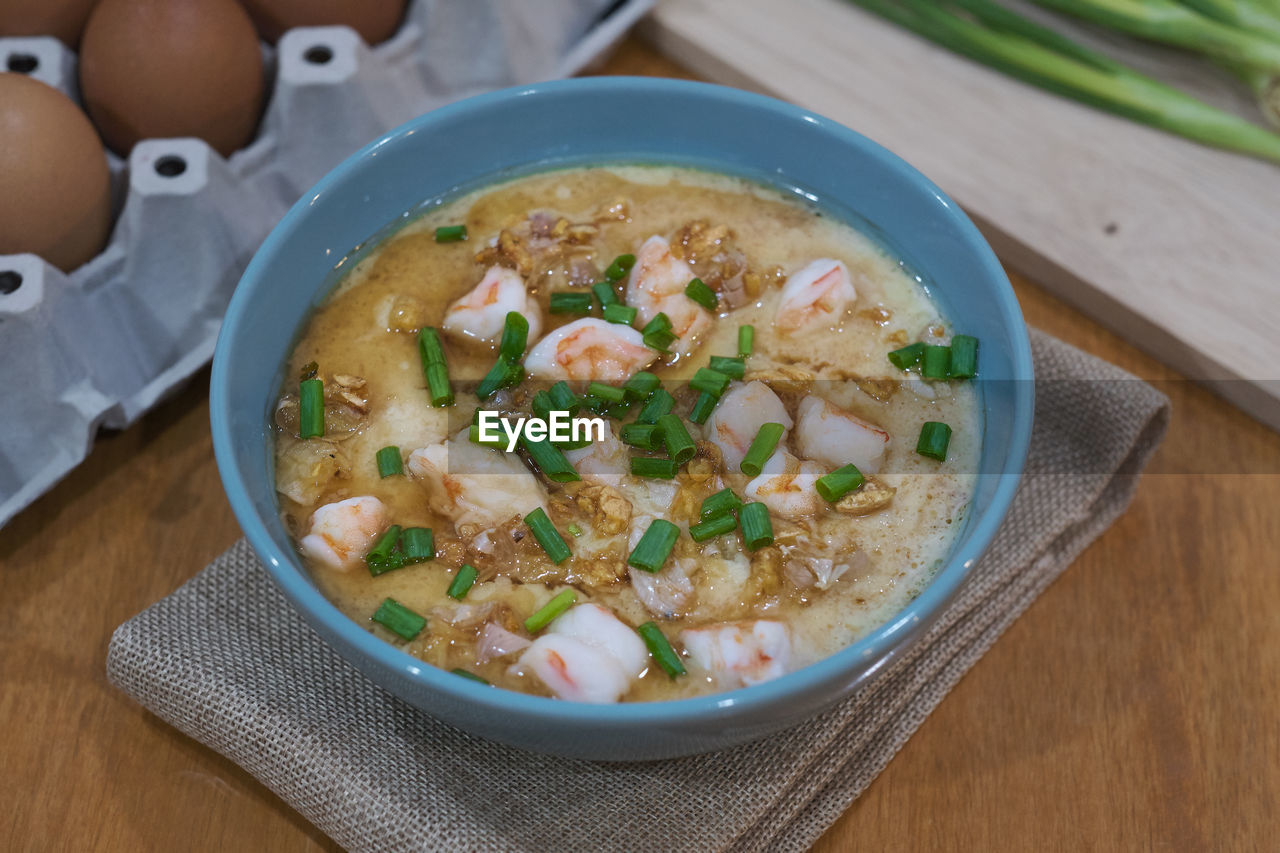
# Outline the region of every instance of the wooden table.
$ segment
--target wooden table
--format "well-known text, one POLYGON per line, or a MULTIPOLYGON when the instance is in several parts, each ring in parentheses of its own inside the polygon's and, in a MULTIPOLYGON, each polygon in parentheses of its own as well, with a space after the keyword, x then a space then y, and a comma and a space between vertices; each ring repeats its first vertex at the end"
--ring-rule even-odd
MULTIPOLYGON (((1080 557, 953 691, 874 784, 826 834, 816 849, 1132 849, 1141 847, 1275 849, 1280 781, 1280 438, 1014 275, 1014 283, 1028 322, 1150 380, 1158 380, 1174 400, 1173 426, 1129 513, 1080 557)), ((0 849, 301 850, 335 845, 237 766, 179 733, 110 687, 103 672, 112 629, 189 578, 240 535, 216 475, 208 429, 207 372, 128 431, 103 437, 82 467, 1 531, 0 718, 0 849)), ((689 76, 633 40, 605 65, 605 72, 689 76)))

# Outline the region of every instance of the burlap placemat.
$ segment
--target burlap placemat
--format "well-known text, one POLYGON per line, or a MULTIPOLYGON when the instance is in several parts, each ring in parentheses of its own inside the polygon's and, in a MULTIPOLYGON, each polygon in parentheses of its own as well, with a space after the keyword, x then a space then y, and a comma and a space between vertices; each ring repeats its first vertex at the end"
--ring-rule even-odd
POLYGON ((807 848, 871 782, 955 683, 1048 584, 1126 508, 1142 468, 1164 433, 1170 415, 1167 398, 1124 372, 1040 333, 1032 336, 1038 378, 1036 420, 1027 472, 1008 519, 962 591, 920 643, 893 663, 878 681, 811 722, 764 741, 714 754, 648 764, 601 764, 536 755, 480 740, 437 722, 376 687, 327 647, 291 610, 243 539, 172 595, 122 625, 113 636, 107 663, 109 679, 159 716, 240 764, 335 840, 352 850, 617 851, 800 850, 807 848))

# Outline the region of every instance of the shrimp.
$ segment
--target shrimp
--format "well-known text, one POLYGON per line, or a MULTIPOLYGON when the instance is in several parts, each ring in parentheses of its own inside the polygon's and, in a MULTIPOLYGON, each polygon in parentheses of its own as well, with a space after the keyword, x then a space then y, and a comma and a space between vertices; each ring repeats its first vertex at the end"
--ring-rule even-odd
POLYGON ((686 650, 697 664, 711 675, 722 687, 729 688, 753 685, 778 677, 786 672, 790 659, 791 643, 789 631, 785 624, 768 620, 758 620, 753 622, 724 623, 681 631, 680 636, 686 650))
POLYGON ((614 435, 611 425, 605 422, 605 437, 582 448, 564 451, 564 455, 583 480, 617 488, 629 474, 629 454, 625 445, 614 435))
POLYGON ((692 561, 676 559, 671 566, 656 573, 629 569, 629 575, 633 590, 643 605, 653 614, 669 619, 686 613, 695 600, 694 587, 689 577, 689 570, 697 566, 692 561))
POLYGON ((803 456, 837 467, 852 463, 865 475, 876 474, 880 469, 890 438, 889 433, 867 422, 823 399, 811 395, 804 398, 797 409, 798 423, 796 429, 797 446, 803 456))
POLYGON ((775 316, 775 326, 787 332, 820 325, 835 326, 848 306, 856 300, 857 295, 845 263, 835 260, 825 258, 814 261, 789 276, 782 290, 775 316))
POLYGON ((628 690, 632 680, 639 677, 648 665, 648 651, 639 636, 608 609, 596 604, 588 603, 573 607, 551 624, 546 633, 536 639, 520 657, 517 667, 530 669, 558 698, 600 704, 617 702, 628 690))
POLYGON ((471 443, 465 429, 448 441, 415 450, 409 456, 407 467, 411 475, 426 484, 432 509, 450 518, 457 527, 470 523, 484 529, 493 528, 518 514, 522 516, 538 507, 545 507, 545 493, 532 472, 514 456, 471 443))
POLYGON ((669 243, 663 237, 655 235, 646 240, 636 254, 636 262, 630 273, 625 294, 626 304, 637 308, 640 323, 647 323, 659 313, 665 313, 672 323, 672 332, 679 337, 671 350, 680 355, 687 355, 697 347, 698 337, 710 328, 713 317, 710 312, 685 294, 685 288, 695 276, 691 266, 672 255, 669 243))
POLYGON ((523 363, 530 375, 553 380, 594 380, 610 383, 623 382, 656 359, 658 352, 644 345, 642 333, 633 328, 592 318, 582 318, 553 330, 533 347, 523 363))
POLYGON ((816 481, 827 472, 827 467, 809 460, 801 461, 785 450, 779 448, 764 464, 760 475, 748 482, 744 490, 747 498, 764 503, 771 512, 791 520, 798 520, 816 515, 823 505, 816 490, 816 481))
POLYGON ((488 269, 479 283, 466 295, 452 303, 446 311, 441 326, 449 334, 494 343, 502 334, 507 313, 514 311, 525 316, 529 324, 529 340, 536 339, 541 329, 541 313, 537 300, 528 294, 524 280, 516 271, 496 265, 488 269))
POLYGON ((763 424, 771 422, 780 423, 789 430, 793 422, 780 398, 765 384, 757 380, 746 383, 734 383, 724 395, 708 420, 704 432, 707 438, 720 449, 726 470, 737 471, 752 441, 763 424))
POLYGON ((299 541, 299 548, 303 553, 329 568, 345 571, 357 566, 374 541, 386 526, 386 509, 378 498, 371 496, 359 496, 320 506, 310 517, 310 532, 299 541))

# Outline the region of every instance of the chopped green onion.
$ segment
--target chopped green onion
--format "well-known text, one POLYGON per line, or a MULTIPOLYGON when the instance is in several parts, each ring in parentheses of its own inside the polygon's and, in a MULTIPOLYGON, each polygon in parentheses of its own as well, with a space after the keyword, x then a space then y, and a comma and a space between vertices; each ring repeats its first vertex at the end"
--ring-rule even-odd
POLYGON ((584 531, 582 527, 575 522, 568 524, 567 528, 568 532, 575 537, 579 537, 583 535, 584 531))
POLYGON ((417 636, 427 624, 427 619, 392 599, 387 598, 382 603, 372 617, 372 621, 379 623, 392 632, 405 640, 411 640, 417 636))
POLYGON ((646 530, 627 560, 628 565, 646 572, 655 573, 661 569, 668 558, 679 536, 680 528, 671 522, 664 519, 654 519, 646 530))
POLYGON ((535 633, 543 629, 572 606, 576 600, 576 592, 572 589, 565 589, 552 598, 525 620, 524 627, 530 633, 535 633))
POLYGON ((553 410, 568 411, 575 414, 580 406, 577 395, 573 392, 565 381, 561 380, 552 385, 547 392, 551 399, 553 410))
POLYGON ((499 358, 514 362, 523 357, 526 348, 529 329, 528 320, 520 312, 512 311, 507 313, 499 347, 499 358))
POLYGON ((568 559, 571 553, 568 545, 556 529, 542 508, 538 507, 524 517, 524 521, 536 539, 553 563, 558 565, 568 559))
POLYGON ((537 391, 531 400, 530 405, 532 411, 534 415, 545 420, 549 419, 551 412, 555 409, 554 404, 549 393, 544 390, 537 391))
POLYGON ((501 430, 497 430, 498 434, 496 438, 481 441, 479 424, 474 423, 469 426, 469 439, 471 443, 488 447, 506 447, 507 441, 502 435, 501 430))
POLYGON ((658 312, 642 329, 642 334, 649 334, 661 331, 670 331, 673 327, 671 320, 664 312, 658 312))
POLYGON ((744 358, 753 354, 754 334, 754 327, 749 324, 744 324, 739 327, 738 334, 738 356, 744 358))
POLYGON ((739 520, 741 524, 744 544, 750 552, 771 544, 774 540, 772 525, 767 508, 762 502, 752 502, 744 505, 739 512, 739 520))
POLYGON ((325 426, 324 390, 322 380, 313 378, 301 381, 299 389, 299 438, 306 439, 324 436, 325 426))
POLYGON ((923 353, 921 375, 928 379, 944 379, 948 377, 950 362, 950 350, 948 346, 926 345, 923 353))
POLYGON ((455 668, 450 671, 451 673, 482 684, 491 686, 491 683, 486 679, 476 674, 461 668, 455 668))
POLYGON ((710 369, 739 380, 743 379, 745 375, 745 359, 740 357, 711 356, 709 362, 710 369))
POLYGON ((561 450, 547 440, 532 440, 525 434, 521 434, 520 442, 535 465, 547 479, 559 483, 577 481, 581 478, 561 450))
POLYGON ((447 364, 438 331, 431 327, 424 327, 419 331, 418 342, 420 359, 427 384, 429 397, 432 407, 443 407, 452 405, 454 401, 454 394, 450 383, 447 364))
POLYGON ((680 418, 674 414, 668 413, 660 418, 657 425, 662 434, 662 439, 668 455, 677 465, 681 465, 693 458, 697 451, 696 445, 680 418))
POLYGON ((944 422, 927 422, 923 424, 916 448, 918 454, 941 461, 945 461, 949 444, 952 434, 952 428, 944 422))
POLYGON ((662 432, 656 424, 629 423, 622 426, 620 433, 620 440, 626 444, 647 450, 656 450, 662 439, 662 432))
POLYGON ((642 341, 645 346, 663 353, 670 353, 669 347, 678 338, 675 334, 668 330, 659 330, 642 334, 642 341))
POLYGON ((622 279, 632 268, 636 260, 634 254, 623 254, 614 259, 611 265, 605 270, 604 274, 605 278, 612 282, 616 282, 622 279))
POLYGON ((622 420, 628 413, 633 405, 631 401, 623 401, 625 402, 610 405, 604 409, 602 413, 607 417, 618 420, 622 420))
POLYGON ((685 295, 709 311, 715 311, 718 305, 718 295, 699 278, 693 278, 685 288, 685 295))
POLYGON ((625 393, 623 389, 608 385, 600 382, 593 381, 588 386, 587 393, 592 396, 610 403, 619 403, 624 401, 625 397, 625 393))
POLYGON ((387 446, 377 451, 375 459, 380 478, 385 478, 403 473, 403 463, 399 447, 394 446, 387 446))
POLYGON ((464 564, 459 569, 447 590, 447 595, 456 600, 462 600, 473 586, 477 577, 477 570, 469 564, 464 564))
POLYGON ((609 402, 590 395, 584 395, 581 399, 581 404, 582 408, 595 414, 603 414, 606 409, 611 405, 609 402))
POLYGON ((628 398, 638 400, 646 398, 660 386, 660 379, 653 373, 646 371, 640 371, 632 376, 626 382, 623 387, 628 398))
POLYGON ((426 528, 414 527, 405 529, 401 532, 399 545, 406 565, 433 560, 435 556, 434 539, 433 530, 426 528))
POLYGON ((967 335, 954 335, 950 344, 951 358, 949 376, 955 378, 971 378, 975 376, 977 371, 977 361, 978 339, 967 335))
POLYGON ((661 479, 673 479, 676 475, 678 466, 675 460, 667 458, 641 457, 631 457, 630 464, 630 471, 633 476, 661 479))
POLYGON ((740 498, 728 487, 704 499, 700 507, 700 518, 704 520, 729 513, 740 509, 743 504, 740 498))
POLYGON ((699 368, 689 384, 691 388, 700 392, 709 393, 718 398, 722 396, 731 380, 729 376, 709 368, 699 368))
POLYGON ((639 412, 636 419, 637 424, 655 424, 664 415, 672 411, 675 401, 671 394, 661 387, 652 393, 639 412))
POLYGON ((372 577, 377 576, 386 572, 401 568, 406 564, 402 553, 397 550, 402 529, 399 525, 392 525, 376 540, 374 546, 366 554, 364 559, 372 577))
POLYGON ((621 304, 611 304, 605 306, 603 310, 602 316, 607 322, 629 326, 635 321, 638 312, 635 307, 621 304))
POLYGON ((550 295, 549 304, 549 311, 553 314, 589 314, 592 308, 592 297, 590 293, 568 292, 557 292, 550 295))
POLYGON ((664 634, 655 622, 651 621, 640 625, 636 630, 643 640, 653 658, 664 671, 672 678, 686 673, 686 669, 664 634))
POLYGON ((689 420, 700 425, 705 423, 719 401, 719 397, 703 391, 698 397, 690 413, 689 420))
POLYGON ((759 475, 764 465, 773 454, 787 427, 780 423, 771 422, 764 424, 760 427, 740 465, 740 470, 748 476, 755 477, 759 475))
POLYGON ((696 542, 700 543, 707 540, 733 531, 738 525, 737 519, 730 513, 726 513, 714 516, 689 527, 690 536, 696 542))
POLYGON ((924 353, 926 345, 920 341, 888 353, 888 359, 895 366, 906 371, 919 363, 924 353))
POLYGON ((596 298, 600 303, 602 310, 613 304, 620 304, 612 282, 605 281, 596 283, 591 287, 596 298))
POLYGON ((438 243, 465 241, 468 237, 466 224, 461 225, 445 226, 436 228, 435 233, 435 241, 438 243))
POLYGON ((672 323, 669 317, 663 312, 659 312, 641 329, 644 344, 651 348, 666 352, 671 343, 675 341, 677 337, 672 331, 672 323))
POLYGON ((489 397, 501 388, 518 385, 523 379, 525 374, 523 367, 520 363, 500 358, 477 386, 475 392, 478 397, 482 399, 489 397))
POLYGON ((854 464, 848 464, 819 478, 814 485, 816 490, 827 502, 834 503, 847 494, 861 487, 865 481, 865 477, 854 464))

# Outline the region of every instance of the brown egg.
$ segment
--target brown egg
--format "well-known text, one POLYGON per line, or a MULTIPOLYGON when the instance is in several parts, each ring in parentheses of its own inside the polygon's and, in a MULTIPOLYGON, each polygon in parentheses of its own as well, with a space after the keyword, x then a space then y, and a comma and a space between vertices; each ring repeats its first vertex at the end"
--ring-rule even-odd
POLYGON ((54 36, 73 49, 78 46, 84 26, 95 0, 0 0, 0 36, 54 36))
POLYGON ((247 13, 233 0, 102 0, 92 12, 84 33, 80 55, 80 85, 85 106, 109 147, 124 156, 138 140, 146 138, 192 136, 203 139, 224 157, 251 141, 261 112, 265 85, 259 42, 247 13))
POLYGON ((108 167, 102 144, 89 120, 71 100, 50 86, 18 73, 0 73, 0 194, 0 254, 34 253, 67 272, 96 256, 105 245, 112 226, 108 167))
POLYGON ((355 30, 368 45, 376 44, 390 38, 397 30, 404 14, 405 0, 362 0, 358 3, 351 0, 240 0, 249 12, 263 38, 274 44, 286 30, 301 26, 345 25, 355 30))

